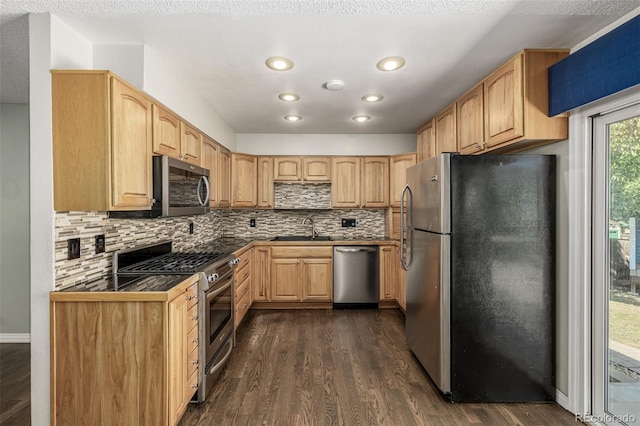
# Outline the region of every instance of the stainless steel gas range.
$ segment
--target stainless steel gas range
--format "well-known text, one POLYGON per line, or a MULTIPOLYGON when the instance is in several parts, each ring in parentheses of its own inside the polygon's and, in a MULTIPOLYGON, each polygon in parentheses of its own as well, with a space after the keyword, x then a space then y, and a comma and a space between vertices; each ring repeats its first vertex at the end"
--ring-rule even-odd
POLYGON ((215 249, 196 252, 173 252, 171 241, 163 241, 158 243, 115 252, 113 259, 114 281, 116 290, 126 290, 131 286, 135 286, 141 277, 152 275, 192 275, 196 273, 200 274, 198 298, 200 320, 199 324, 200 362, 206 368, 200 369, 199 386, 193 397, 192 402, 203 402, 209 393, 222 368, 230 357, 234 344, 233 273, 238 260, 231 252, 218 251, 215 249))

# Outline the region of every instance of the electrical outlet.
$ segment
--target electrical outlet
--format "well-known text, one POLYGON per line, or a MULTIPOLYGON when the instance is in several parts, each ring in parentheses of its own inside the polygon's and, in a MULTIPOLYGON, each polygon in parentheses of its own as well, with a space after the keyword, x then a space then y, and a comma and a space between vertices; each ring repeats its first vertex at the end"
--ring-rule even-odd
POLYGON ((105 252, 105 234, 95 235, 95 253, 97 254, 105 252))
POLYGON ((250 218, 250 222, 249 226, 252 227, 256 227, 256 219, 254 218, 250 218))
POLYGON ((356 227, 357 221, 356 219, 347 219, 343 218, 342 221, 342 227, 356 227))
POLYGON ((195 226, 194 222, 190 222, 189 225, 189 234, 193 234, 194 232, 195 226))
POLYGON ((67 239, 68 249, 68 260, 70 260, 80 258, 80 238, 73 238, 68 240, 67 239))

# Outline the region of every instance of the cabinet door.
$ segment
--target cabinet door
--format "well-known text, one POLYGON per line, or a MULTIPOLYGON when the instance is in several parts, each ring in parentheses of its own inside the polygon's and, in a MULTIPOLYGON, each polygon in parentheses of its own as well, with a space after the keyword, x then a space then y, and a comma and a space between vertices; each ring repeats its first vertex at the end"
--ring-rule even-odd
POLYGON ((416 154, 414 153, 397 155, 390 158, 390 194, 391 206, 396 207, 400 207, 400 200, 402 192, 406 184, 406 170, 410 167, 416 164, 416 154))
POLYGON ((187 373, 188 367, 188 360, 187 329, 189 324, 188 317, 188 306, 185 292, 168 303, 168 318, 169 326, 168 347, 169 387, 168 392, 169 402, 169 424, 174 425, 181 416, 189 401, 185 396, 185 390, 186 384, 189 378, 187 373))
POLYGON ((181 139, 180 120, 173 114, 158 105, 152 104, 153 120, 153 153, 161 155, 167 155, 178 159, 180 154, 181 139))
POLYGON ((201 164, 202 136, 198 130, 181 121, 181 153, 180 158, 185 161, 195 165, 200 166, 201 164))
POLYGON ((257 161, 255 156, 251 155, 234 153, 232 156, 231 184, 232 190, 232 207, 255 207, 257 203, 257 161))
POLYGON ((374 207, 381 208, 389 206, 389 157, 364 157, 363 164, 361 204, 364 207, 374 207))
POLYGON ((258 157, 257 162, 258 171, 257 172, 257 207, 266 208, 274 208, 273 159, 272 157, 258 157))
POLYGON ((304 259, 302 265, 303 301, 332 301, 333 277, 333 272, 332 259, 304 259))
POLYGON ((457 134, 458 151, 463 154, 472 154, 481 151, 485 148, 484 133, 483 84, 479 84, 456 102, 457 108, 457 134))
POLYGON ((419 129, 417 137, 417 162, 420 162, 432 157, 436 154, 435 137, 435 119, 432 119, 420 129, 419 129))
POLYGON ((396 277, 397 267, 395 264, 396 254, 393 246, 380 246, 380 300, 394 300, 396 297, 396 277))
POLYGON ((300 157, 274 157, 274 181, 300 181, 302 178, 302 162, 300 157))
POLYGON ((231 152, 225 148, 220 147, 219 151, 218 172, 218 207, 229 207, 231 198, 230 194, 231 190, 230 179, 231 181, 231 152))
POLYGON ((301 286, 302 288, 300 268, 301 261, 297 259, 271 259, 271 301, 301 301, 301 286))
POLYGON ((253 284, 253 301, 266 301, 270 300, 269 290, 270 292, 270 274, 271 268, 270 247, 256 247, 253 265, 254 266, 253 275, 254 279, 253 284))
POLYGON ((522 55, 518 55, 491 74, 484 82, 485 133, 487 145, 490 147, 524 135, 523 72, 522 55))
POLYGON ((345 207, 360 207, 360 191, 361 187, 360 182, 360 169, 361 159, 358 157, 333 157, 331 167, 332 179, 332 205, 334 208, 345 207))
POLYGON ((457 144, 456 137, 457 139, 456 124, 456 104, 454 103, 435 117, 435 127, 436 155, 445 152, 457 152, 457 144))
POLYGON ((303 180, 308 181, 329 182, 331 179, 331 161, 329 157, 303 157, 303 180))
POLYGON ((132 207, 150 207, 152 195, 152 125, 151 102, 140 93, 116 79, 112 77, 112 147, 111 151, 112 189, 112 205, 117 208, 132 207))
POLYGON ((203 137, 202 166, 210 171, 209 177, 211 185, 210 186, 210 207, 215 209, 218 205, 218 163, 219 145, 211 139, 207 137, 203 137))

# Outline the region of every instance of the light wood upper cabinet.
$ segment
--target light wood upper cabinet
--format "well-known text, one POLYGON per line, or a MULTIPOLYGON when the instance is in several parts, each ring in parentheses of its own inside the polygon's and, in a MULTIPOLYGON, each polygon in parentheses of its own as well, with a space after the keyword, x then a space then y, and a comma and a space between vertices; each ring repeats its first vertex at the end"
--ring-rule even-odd
POLYGON ((485 80, 484 91, 486 110, 486 124, 487 146, 493 146, 524 135, 523 83, 522 68, 522 55, 518 56, 500 67, 485 80))
POLYGON ((231 179, 232 197, 231 203, 232 207, 255 207, 257 203, 257 160, 255 156, 246 154, 242 154, 232 153, 231 179))
POLYGON ((448 107, 435 117, 435 142, 436 150, 435 155, 438 155, 444 152, 455 152, 457 151, 456 110, 456 102, 448 107))
POLYGON ((210 188, 210 208, 214 208, 218 207, 218 170, 219 152, 220 148, 218 144, 210 138, 203 136, 202 155, 202 167, 208 169, 210 173, 209 179, 211 183, 210 188))
POLYGON ((331 182, 331 159, 328 157, 303 157, 303 180, 317 182, 331 182))
POLYGON ((274 181, 300 181, 302 177, 302 159, 299 157, 274 157, 274 181))
POLYGON ((285 156, 283 157, 274 157, 274 181, 293 182, 305 181, 316 182, 331 182, 331 177, 330 171, 331 169, 331 161, 329 157, 317 157, 313 156, 307 157, 285 156))
POLYGON ((374 207, 381 208, 389 206, 389 157, 365 157, 362 161, 362 192, 361 207, 374 207))
POLYGON ((180 159, 195 165, 200 166, 201 164, 202 136, 198 130, 182 121, 181 122, 181 152, 180 159))
POLYGON ((400 200, 402 192, 406 184, 406 172, 408 168, 416 164, 416 153, 410 153, 406 154, 401 154, 390 157, 390 192, 391 206, 396 207, 400 207, 400 200))
POLYGON ((218 164, 218 207, 230 207, 231 203, 231 152, 227 149, 223 147, 220 147, 218 155, 219 155, 218 164))
POLYGON ((150 99, 109 72, 99 71, 52 71, 52 105, 54 192, 54 210, 59 211, 70 211, 146 210, 151 208, 152 190, 152 109, 150 99))
POLYGON ((261 156, 257 158, 257 207, 264 208, 274 208, 274 177, 273 158, 261 156))
POLYGON ((568 50, 524 50, 499 68, 484 80, 485 136, 488 149, 497 149, 523 141, 518 146, 524 148, 549 142, 568 138, 568 118, 565 114, 554 117, 548 117, 548 68, 555 63, 568 55, 568 50))
POLYGON ((458 151, 462 154, 470 154, 478 152, 484 149, 486 144, 485 140, 484 123, 484 97, 483 84, 479 84, 460 98, 456 103, 457 107, 457 135, 458 151))
POLYGON ((424 125, 418 130, 417 139, 417 162, 423 161, 436 155, 435 126, 435 119, 432 119, 424 125))
POLYGON ((152 108, 153 114, 153 153, 161 155, 167 155, 179 159, 181 147, 181 136, 180 121, 178 117, 159 105, 153 104, 152 108))
POLYGON ((360 207, 360 191, 361 187, 360 180, 360 173, 361 161, 360 157, 333 157, 331 165, 332 181, 332 206, 335 208, 356 208, 360 207))

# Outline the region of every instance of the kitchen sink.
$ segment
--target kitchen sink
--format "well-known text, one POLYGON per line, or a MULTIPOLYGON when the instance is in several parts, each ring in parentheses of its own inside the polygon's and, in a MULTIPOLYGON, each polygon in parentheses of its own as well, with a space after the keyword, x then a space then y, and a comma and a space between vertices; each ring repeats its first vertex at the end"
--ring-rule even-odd
POLYGON ((271 239, 271 241, 330 241, 333 239, 329 236, 317 236, 314 238, 310 237, 312 236, 295 235, 290 236, 277 236, 271 239))

